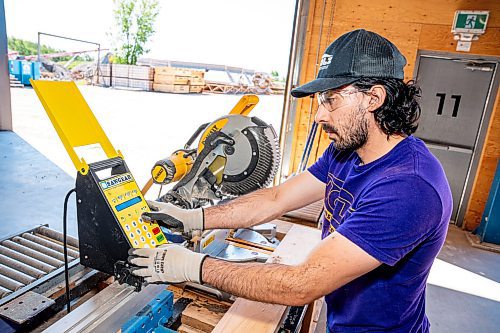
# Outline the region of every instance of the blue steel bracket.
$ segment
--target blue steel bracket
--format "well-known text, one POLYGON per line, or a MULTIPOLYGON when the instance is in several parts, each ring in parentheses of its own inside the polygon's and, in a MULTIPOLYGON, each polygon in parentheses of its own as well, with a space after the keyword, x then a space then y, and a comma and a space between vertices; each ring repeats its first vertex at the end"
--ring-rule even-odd
POLYGON ((160 293, 140 311, 132 318, 127 321, 121 328, 121 332, 126 333, 175 333, 177 332, 162 326, 167 323, 170 318, 173 314, 173 299, 174 297, 172 291, 165 290, 160 293))

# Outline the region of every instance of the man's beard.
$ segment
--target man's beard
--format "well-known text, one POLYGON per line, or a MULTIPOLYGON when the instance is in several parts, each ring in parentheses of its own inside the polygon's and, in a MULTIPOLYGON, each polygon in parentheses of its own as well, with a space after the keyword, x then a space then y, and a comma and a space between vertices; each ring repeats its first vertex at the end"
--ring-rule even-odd
POLYGON ((340 130, 336 127, 326 124, 322 124, 322 129, 326 132, 335 134, 336 137, 332 139, 334 141, 336 149, 341 151, 350 150, 356 150, 364 146, 368 139, 368 122, 365 117, 367 110, 360 107, 358 109, 350 114, 347 119, 347 124, 340 130))

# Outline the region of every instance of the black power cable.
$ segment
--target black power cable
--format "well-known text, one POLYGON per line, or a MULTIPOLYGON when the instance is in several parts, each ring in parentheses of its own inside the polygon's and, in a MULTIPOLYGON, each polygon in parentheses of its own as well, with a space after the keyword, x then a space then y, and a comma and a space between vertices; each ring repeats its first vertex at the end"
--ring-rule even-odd
POLYGON ((63 240, 64 258, 65 276, 66 298, 66 303, 67 313, 71 312, 70 306, 70 302, 71 298, 70 298, 69 275, 68 263, 67 244, 67 206, 70 195, 74 192, 76 192, 76 188, 72 188, 66 195, 64 203, 63 222, 63 240))

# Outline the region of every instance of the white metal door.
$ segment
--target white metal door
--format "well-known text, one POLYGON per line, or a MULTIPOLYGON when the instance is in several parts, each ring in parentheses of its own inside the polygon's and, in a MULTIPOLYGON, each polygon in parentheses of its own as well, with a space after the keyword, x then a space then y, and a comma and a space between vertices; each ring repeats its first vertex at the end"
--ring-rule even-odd
POLYGON ((446 173, 452 191, 454 204, 452 220, 456 221, 459 207, 466 183, 466 179, 471 163, 491 84, 496 66, 496 62, 488 62, 450 59, 426 56, 421 56, 417 76, 417 82, 422 90, 421 106, 422 112, 416 136, 424 140, 431 151, 441 162, 446 173))

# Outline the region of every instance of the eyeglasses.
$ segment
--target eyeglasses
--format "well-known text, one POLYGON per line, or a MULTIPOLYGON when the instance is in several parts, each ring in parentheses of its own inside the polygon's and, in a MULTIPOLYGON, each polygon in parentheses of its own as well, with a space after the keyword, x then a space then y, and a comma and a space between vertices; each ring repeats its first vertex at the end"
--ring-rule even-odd
POLYGON ((348 89, 344 90, 330 90, 317 94, 317 98, 319 106, 323 106, 327 108, 330 113, 343 105, 342 104, 346 97, 359 92, 364 92, 364 90, 354 89, 348 89))

